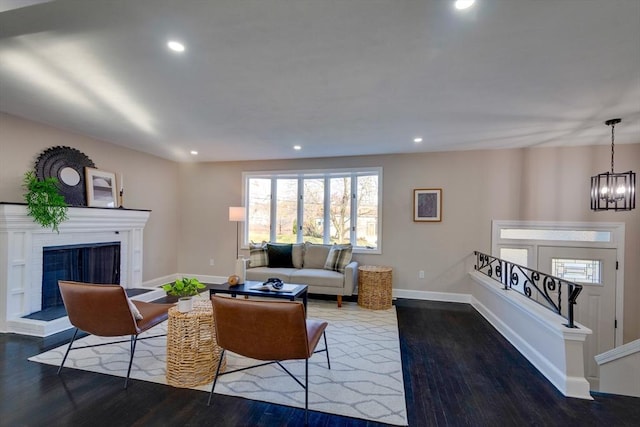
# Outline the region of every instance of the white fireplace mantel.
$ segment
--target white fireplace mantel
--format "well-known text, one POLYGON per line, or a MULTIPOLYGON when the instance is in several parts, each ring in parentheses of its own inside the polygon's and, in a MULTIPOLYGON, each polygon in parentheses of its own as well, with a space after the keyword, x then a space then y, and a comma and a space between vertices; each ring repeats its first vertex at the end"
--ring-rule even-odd
POLYGON ((37 225, 27 214, 27 206, 20 204, 0 204, 0 332, 13 332, 44 336, 49 335, 38 322, 26 322, 21 317, 41 310, 42 284, 42 255, 43 247, 110 242, 120 242, 121 264, 120 269, 121 285, 127 288, 140 287, 142 282, 143 240, 143 230, 151 211, 138 210, 73 207, 68 208, 68 220, 59 225, 59 233, 37 225))

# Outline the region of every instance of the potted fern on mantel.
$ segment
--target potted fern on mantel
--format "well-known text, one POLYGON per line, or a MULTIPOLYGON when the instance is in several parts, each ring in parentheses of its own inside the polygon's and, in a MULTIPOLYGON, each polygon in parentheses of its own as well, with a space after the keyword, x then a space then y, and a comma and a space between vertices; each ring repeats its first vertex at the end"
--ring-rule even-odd
POLYGON ((162 289, 166 291, 167 295, 178 297, 178 311, 183 312, 191 311, 193 307, 193 302, 192 297, 198 295, 200 290, 204 289, 207 287, 196 278, 189 278, 183 277, 182 279, 178 279, 174 282, 163 285, 162 289))
POLYGON ((40 180, 32 170, 25 173, 23 180, 23 187, 28 191, 24 194, 24 198, 27 204, 27 214, 32 217, 34 221, 44 227, 51 227, 53 231, 59 233, 59 225, 67 219, 68 206, 63 196, 59 193, 58 182, 56 178, 52 177, 40 180))

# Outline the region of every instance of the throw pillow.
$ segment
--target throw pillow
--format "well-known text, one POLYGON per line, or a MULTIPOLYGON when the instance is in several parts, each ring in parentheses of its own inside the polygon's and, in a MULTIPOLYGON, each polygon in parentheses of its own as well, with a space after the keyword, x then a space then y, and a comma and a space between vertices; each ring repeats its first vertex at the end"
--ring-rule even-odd
POLYGON ((292 253, 292 244, 277 244, 267 243, 268 263, 268 268, 293 268, 292 253))
POLYGON ((304 251, 304 260, 303 262, 304 268, 323 269, 327 259, 331 246, 329 245, 315 244, 307 242, 306 241, 304 251))
POLYGON ((324 269, 336 271, 344 273, 346 265, 347 265, 351 262, 352 252, 352 245, 335 245, 331 247, 324 266, 324 269))
POLYGON ((249 268, 264 267, 268 265, 268 256, 266 242, 263 242, 259 244, 251 243, 249 247, 250 256, 249 259, 249 268))
POLYGON ((292 247, 292 263, 294 268, 298 268, 299 269, 303 268, 304 246, 305 245, 301 243, 299 244, 293 244, 292 247))
POLYGON ((127 298, 127 300, 130 310, 134 316, 135 319, 137 320, 141 320, 144 318, 143 317, 136 305, 135 305, 131 299, 127 298))

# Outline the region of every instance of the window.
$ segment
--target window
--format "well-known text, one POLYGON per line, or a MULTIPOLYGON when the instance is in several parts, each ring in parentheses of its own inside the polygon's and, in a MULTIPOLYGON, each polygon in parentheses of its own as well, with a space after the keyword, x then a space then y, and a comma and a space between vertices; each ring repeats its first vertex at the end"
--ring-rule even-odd
POLYGON ((581 230, 571 230, 520 228, 502 228, 500 231, 500 239, 507 239, 540 240, 567 241, 594 242, 611 242, 611 231, 581 230))
POLYGON ((265 240, 269 240, 271 217, 270 203, 271 199, 271 180, 256 178, 249 182, 250 188, 246 190, 254 196, 248 200, 248 217, 251 218, 251 222, 247 224, 248 233, 254 240, 259 242, 265 240))
POLYGON ((312 178, 303 180, 303 212, 304 212, 301 232, 302 236, 302 240, 314 243, 323 243, 324 227, 324 213, 325 209, 324 202, 325 199, 324 194, 325 180, 318 178, 312 178))
POLYGON ((244 172, 244 184, 246 203, 248 207, 244 243, 267 241, 286 243, 297 243, 308 242, 330 244, 339 244, 350 243, 361 252, 368 251, 379 252, 380 248, 381 188, 379 184, 382 174, 381 168, 348 170, 272 172, 244 172))
POLYGON ((528 263, 529 254, 529 250, 526 248, 516 248, 500 247, 500 253, 499 258, 528 268, 529 262, 528 263))
POLYGON ((601 278, 601 261, 597 260, 586 260, 568 259, 552 258, 552 275, 569 281, 582 283, 597 284, 602 283, 601 278))

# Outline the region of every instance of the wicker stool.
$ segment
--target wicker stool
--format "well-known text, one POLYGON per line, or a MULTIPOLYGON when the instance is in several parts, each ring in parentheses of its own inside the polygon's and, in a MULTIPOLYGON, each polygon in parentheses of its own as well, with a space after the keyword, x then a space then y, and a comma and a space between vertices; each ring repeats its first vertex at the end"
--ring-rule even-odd
MULTIPOLYGON (((217 344, 216 339, 212 306, 209 300, 194 301, 194 307, 192 311, 184 313, 179 312, 176 307, 170 308, 168 314, 167 349, 167 360, 166 373, 167 383, 172 386, 186 388, 210 383, 215 378, 215 372, 222 350, 217 344)), ((226 356, 221 367, 222 371, 226 365, 226 356)))
POLYGON ((358 267, 358 305, 365 308, 377 310, 380 309, 388 309, 392 307, 392 267, 370 266, 365 266, 358 267))

